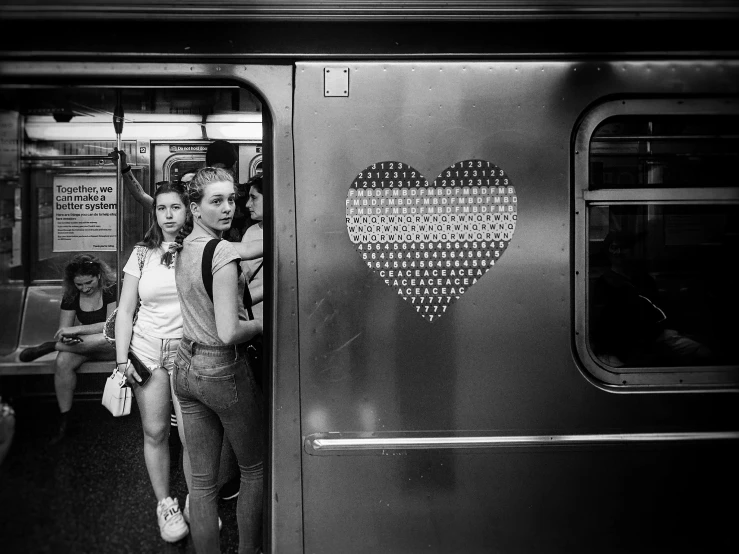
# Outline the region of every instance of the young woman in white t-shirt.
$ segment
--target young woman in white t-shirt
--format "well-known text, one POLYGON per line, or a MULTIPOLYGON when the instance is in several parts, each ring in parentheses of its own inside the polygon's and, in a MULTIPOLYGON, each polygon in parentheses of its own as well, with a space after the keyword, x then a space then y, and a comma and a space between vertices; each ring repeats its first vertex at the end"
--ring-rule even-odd
POLYGON ((152 210, 155 220, 142 241, 136 246, 123 270, 125 274, 116 319, 116 363, 119 371, 124 371, 133 388, 141 417, 144 436, 144 454, 146 466, 157 501, 157 513, 161 537, 168 542, 176 542, 190 533, 176 499, 171 498, 169 489, 170 467, 169 438, 170 422, 170 400, 173 400, 183 447, 183 468, 188 486, 191 481, 189 458, 182 428, 179 403, 171 391, 170 377, 173 367, 173 360, 182 336, 182 319, 175 281, 174 259, 169 247, 184 224, 187 212, 187 197, 184 187, 161 181, 154 194, 152 210), (146 384, 140 385, 141 378, 128 361, 129 350, 153 371, 146 384), (135 323, 132 316, 141 301, 135 323), (144 249, 141 267, 139 249, 144 249))
MULTIPOLYGON (((178 432, 183 449, 183 469, 188 489, 192 487, 190 463, 179 402, 172 392, 170 380, 173 368, 173 359, 183 334, 183 322, 176 288, 173 245, 176 237, 184 225, 188 211, 188 195, 183 185, 159 182, 153 198, 144 193, 138 200, 151 209, 153 222, 143 241, 136 246, 123 270, 126 275, 123 283, 116 322, 116 360, 118 371, 125 372, 129 382, 133 387, 142 420, 145 462, 157 501, 157 513, 162 539, 173 543, 189 533, 177 500, 170 497, 169 483, 170 469, 169 437, 170 423, 170 399, 175 407, 178 432), (142 379, 128 361, 129 349, 148 367, 153 368, 151 378, 142 386, 136 384, 142 379), (139 249, 143 249, 143 266, 140 272, 139 249), (140 302, 135 325, 132 316, 140 302)), ((262 255, 262 242, 256 242, 249 245, 240 245, 240 255, 247 259, 262 255)), ((123 176, 130 175, 130 166, 127 166, 123 176)), ((131 178, 135 186, 141 189, 135 179, 131 178)), ((183 515, 187 516, 187 503, 183 515)))

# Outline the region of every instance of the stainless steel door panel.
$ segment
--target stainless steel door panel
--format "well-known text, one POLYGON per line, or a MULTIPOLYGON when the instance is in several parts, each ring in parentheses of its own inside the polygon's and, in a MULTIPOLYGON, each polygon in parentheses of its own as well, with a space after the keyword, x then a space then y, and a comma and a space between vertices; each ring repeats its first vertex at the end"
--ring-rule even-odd
MULTIPOLYGON (((301 412, 302 434, 346 433, 379 438, 396 434, 410 438, 462 432, 521 435, 731 430, 732 399, 727 395, 706 396, 614 395, 600 390, 582 376, 572 353, 571 140, 580 116, 595 102, 614 95, 737 94, 738 65, 714 62, 669 63, 665 62, 549 63, 302 63, 297 65, 294 120, 300 309, 301 412), (408 163, 431 181, 452 163, 473 159, 488 160, 506 171, 518 195, 518 217, 515 233, 502 258, 436 321, 430 324, 364 263, 348 236, 345 206, 348 189, 357 175, 371 164, 388 161, 408 163), (348 97, 324 96, 324 69, 341 66, 349 69, 348 97)), ((419 551, 429 544, 453 546, 444 528, 469 530, 468 551, 542 548, 542 539, 525 534, 526 525, 553 516, 538 530, 551 533, 561 523, 554 498, 578 482, 577 470, 608 461, 589 447, 587 452, 522 456, 521 451, 492 455, 455 450, 379 451, 303 456, 305 543, 307 552, 342 551, 333 540, 353 551, 419 551), (487 513, 511 533, 495 542, 498 531, 485 531, 487 513), (552 498, 535 507, 538 487, 552 486, 552 498), (492 499, 516 499, 521 511, 508 512, 492 499), (408 542, 394 542, 388 524, 404 529, 408 542), (435 473, 422 482, 422 467, 435 473)), ((617 449, 616 462, 602 467, 606 473, 634 467, 638 456, 633 449, 617 449)), ((588 491, 588 506, 614 516, 606 488, 588 491)), ((604 530, 603 520, 584 510, 577 512, 604 530)))

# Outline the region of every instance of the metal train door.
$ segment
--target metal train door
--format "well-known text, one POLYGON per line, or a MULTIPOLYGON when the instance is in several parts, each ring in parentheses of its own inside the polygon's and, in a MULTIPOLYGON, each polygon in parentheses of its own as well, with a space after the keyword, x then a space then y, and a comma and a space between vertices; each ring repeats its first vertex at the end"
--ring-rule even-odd
MULTIPOLYGON (((578 366, 573 347, 573 280, 581 275, 571 255, 572 231, 571 137, 584 113, 615 95, 673 95, 676 80, 685 94, 737 93, 728 78, 701 79, 713 64, 537 62, 396 62, 298 63, 295 98, 295 150, 300 342, 300 413, 304 443, 302 456, 304 552, 587 552, 650 551, 704 541, 700 529, 727 518, 718 511, 705 512, 713 488, 737 487, 729 449, 737 437, 731 394, 635 394, 627 389, 607 391, 578 366), (697 530, 687 538, 684 520, 697 530)), ((736 66, 720 68, 736 76, 736 66)))

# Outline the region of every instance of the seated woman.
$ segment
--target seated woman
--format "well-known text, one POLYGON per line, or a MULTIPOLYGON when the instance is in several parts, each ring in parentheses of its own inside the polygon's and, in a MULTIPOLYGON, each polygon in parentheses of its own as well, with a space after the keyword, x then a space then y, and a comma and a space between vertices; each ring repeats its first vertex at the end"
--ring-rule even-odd
POLYGON ((25 349, 19 356, 19 360, 28 362, 55 350, 59 351, 54 364, 54 381, 56 396, 60 411, 59 430, 52 440, 53 444, 64 438, 68 431, 70 413, 77 381, 76 370, 85 362, 91 360, 107 361, 115 359, 115 350, 102 335, 105 320, 116 307, 116 278, 109 266, 96 257, 88 254, 82 254, 74 257, 65 269, 63 280, 63 295, 58 329, 53 340, 34 347, 25 349))

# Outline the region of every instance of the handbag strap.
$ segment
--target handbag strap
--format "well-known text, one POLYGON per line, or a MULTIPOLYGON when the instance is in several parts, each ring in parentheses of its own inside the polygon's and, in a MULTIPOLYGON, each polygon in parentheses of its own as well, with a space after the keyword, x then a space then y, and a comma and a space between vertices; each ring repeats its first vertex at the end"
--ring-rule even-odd
MULTIPOLYGON (((221 239, 214 238, 209 241, 204 248, 201 269, 201 274, 204 285, 209 298, 213 303, 213 285, 212 262, 215 250, 221 239)), ((250 320, 254 319, 252 308, 252 300, 248 285, 246 283, 244 290, 243 303, 250 320)), ((241 271, 240 265, 237 262, 237 274, 240 275, 241 271)))
POLYGON ((137 251, 138 269, 139 267, 140 277, 142 272, 145 260, 146 254, 146 248, 140 245, 136 246, 137 251))

